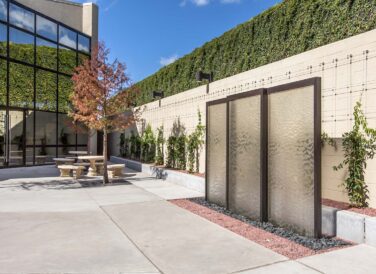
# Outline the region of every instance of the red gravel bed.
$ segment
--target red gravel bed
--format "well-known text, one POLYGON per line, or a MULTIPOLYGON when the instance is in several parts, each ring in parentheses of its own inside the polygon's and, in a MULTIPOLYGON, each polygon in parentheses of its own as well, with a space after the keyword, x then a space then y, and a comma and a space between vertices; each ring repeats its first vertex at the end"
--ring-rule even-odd
POLYGON ((349 203, 341 202, 336 201, 328 199, 322 199, 322 203, 323 205, 333 207, 342 210, 346 210, 361 214, 363 214, 372 217, 376 217, 376 209, 374 208, 357 208, 351 207, 349 203))
POLYGON ((247 239, 257 243, 291 259, 296 259, 304 257, 344 248, 343 246, 324 250, 316 251, 310 249, 287 239, 255 227, 226 215, 220 213, 191 201, 183 199, 184 200, 171 200, 170 202, 176 205, 219 225, 247 239))

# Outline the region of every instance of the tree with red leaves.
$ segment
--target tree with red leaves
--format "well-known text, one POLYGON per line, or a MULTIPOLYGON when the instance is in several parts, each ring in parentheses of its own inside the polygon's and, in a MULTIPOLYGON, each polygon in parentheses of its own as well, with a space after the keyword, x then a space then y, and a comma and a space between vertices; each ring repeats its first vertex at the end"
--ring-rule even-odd
POLYGON ((124 129, 129 127, 137 121, 138 115, 136 111, 132 110, 136 97, 137 91, 132 85, 130 79, 125 73, 126 65, 116 60, 112 62, 109 61, 109 50, 102 41, 93 51, 92 58, 86 61, 80 66, 76 68, 75 73, 72 79, 74 83, 74 91, 71 98, 73 108, 70 114, 75 123, 80 122, 84 124, 90 129, 103 132, 103 145, 104 167, 103 184, 109 183, 107 168, 107 145, 108 141, 107 137, 110 132, 124 129))

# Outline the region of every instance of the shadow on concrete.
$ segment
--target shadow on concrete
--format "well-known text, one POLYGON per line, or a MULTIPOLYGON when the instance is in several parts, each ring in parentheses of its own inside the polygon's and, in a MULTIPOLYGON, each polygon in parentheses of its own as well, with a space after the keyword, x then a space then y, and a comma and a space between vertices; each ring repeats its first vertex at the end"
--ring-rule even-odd
POLYGON ((64 180, 47 180, 43 177, 44 181, 28 181, 16 182, 12 181, 0 183, 0 189, 7 189, 32 191, 39 190, 66 190, 71 189, 94 188, 107 187, 123 185, 131 185, 131 183, 121 178, 112 180, 110 184, 104 185, 103 184, 102 180, 95 179, 87 180, 89 179, 77 180, 70 179, 64 180))

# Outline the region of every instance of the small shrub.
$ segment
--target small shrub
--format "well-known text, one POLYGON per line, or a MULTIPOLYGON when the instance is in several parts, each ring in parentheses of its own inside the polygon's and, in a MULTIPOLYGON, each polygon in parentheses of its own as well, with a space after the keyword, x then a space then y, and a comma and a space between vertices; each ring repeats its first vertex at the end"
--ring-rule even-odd
POLYGON ((142 136, 141 141, 141 160, 147 163, 153 163, 155 160, 156 144, 155 146, 156 141, 151 127, 149 123, 146 128, 142 136))
POLYGON ((163 165, 164 163, 164 142, 165 144, 164 135, 164 127, 162 126, 157 129, 156 149, 156 164, 159 165, 163 165))
POLYGON ((131 131, 130 144, 130 155, 131 159, 140 160, 141 152, 141 138, 137 135, 135 135, 133 131, 131 131))

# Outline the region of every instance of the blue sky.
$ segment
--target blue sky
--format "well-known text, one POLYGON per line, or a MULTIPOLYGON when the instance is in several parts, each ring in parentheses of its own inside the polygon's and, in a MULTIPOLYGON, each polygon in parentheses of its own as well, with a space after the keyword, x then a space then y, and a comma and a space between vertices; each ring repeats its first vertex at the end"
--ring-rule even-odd
POLYGON ((93 1, 77 0, 81 2, 96 2, 100 8, 100 37, 111 50, 111 56, 125 62, 128 67, 127 71, 134 82, 141 80, 155 72, 165 65, 189 53, 193 50, 239 24, 244 22, 279 2, 281 0, 99 0, 93 1))

